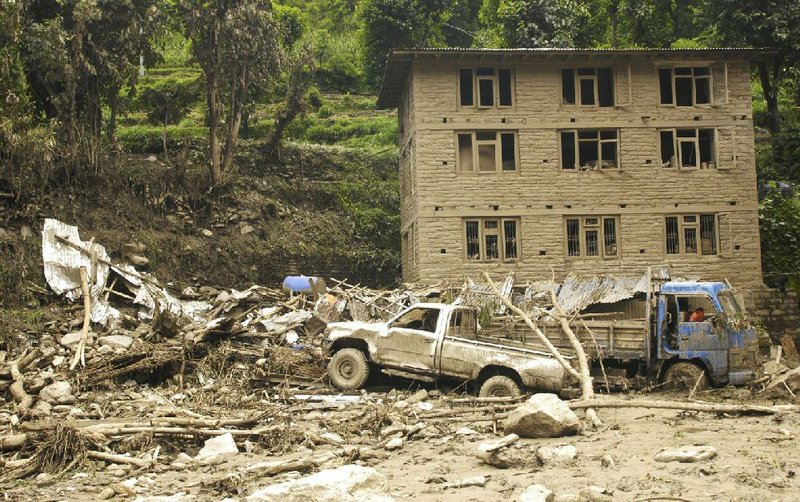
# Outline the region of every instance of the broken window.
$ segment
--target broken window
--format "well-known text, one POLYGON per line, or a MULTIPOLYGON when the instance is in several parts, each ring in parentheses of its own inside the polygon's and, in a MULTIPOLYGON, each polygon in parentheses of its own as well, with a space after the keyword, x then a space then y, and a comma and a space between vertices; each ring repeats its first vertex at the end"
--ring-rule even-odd
POLYGON ((618 223, 618 217, 612 216, 592 216, 588 217, 574 217, 566 218, 567 255, 571 257, 587 256, 604 257, 616 257, 618 253, 618 237, 617 233, 618 223))
POLYGON ((607 107, 614 106, 614 81, 612 68, 578 68, 576 69, 562 69, 562 103, 570 105, 577 103, 584 106, 596 106, 607 107))
POLYGON ((515 218, 482 218, 465 220, 466 258, 471 261, 513 261, 519 258, 517 239, 519 219, 515 218))
POLYGON ((471 309, 457 309, 453 311, 451 318, 450 327, 448 334, 450 336, 457 336, 475 338, 477 334, 477 321, 475 311, 471 309))
POLYGON ((711 104, 712 98, 711 70, 709 66, 695 67, 682 66, 682 67, 659 68, 660 103, 664 105, 689 106, 711 104))
POLYGON ((615 129, 602 130, 595 129, 560 131, 561 147, 561 168, 566 169, 598 169, 615 169, 619 167, 618 156, 618 135, 615 129))
POLYGON ((714 255, 718 254, 718 246, 716 226, 716 214, 689 214, 691 215, 669 216, 665 217, 665 248, 666 254, 691 254, 714 255))
POLYGON ((474 69, 459 69, 459 104, 463 107, 475 107, 476 105, 480 108, 503 107, 510 107, 513 103, 513 77, 511 69, 500 69, 482 67, 474 69))
POLYGON ((518 161, 516 143, 517 134, 513 132, 502 131, 476 131, 472 132, 457 132, 457 172, 470 172, 487 173, 517 171, 518 161))
POLYGON ((415 329, 435 333, 438 321, 440 310, 436 308, 428 308, 418 307, 410 310, 391 322, 391 328, 415 329))
POLYGON ((714 129, 671 129, 659 131, 659 137, 661 157, 661 164, 663 168, 679 167, 683 169, 716 169, 716 146, 714 129))

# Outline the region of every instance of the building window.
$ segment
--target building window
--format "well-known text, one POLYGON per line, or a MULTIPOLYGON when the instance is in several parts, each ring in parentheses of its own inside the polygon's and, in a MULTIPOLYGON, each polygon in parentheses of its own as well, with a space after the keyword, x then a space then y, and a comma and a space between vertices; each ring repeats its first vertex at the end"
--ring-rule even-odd
POLYGON ((488 173, 517 171, 518 159, 516 144, 517 138, 516 132, 496 131, 474 131, 470 132, 457 132, 457 171, 464 173, 488 173))
POLYGON ((589 256, 609 258, 618 256, 618 217, 612 216, 590 216, 588 217, 574 217, 566 218, 566 233, 567 255, 571 257, 589 256))
POLYGON ((513 102, 513 81, 511 69, 481 68, 459 69, 459 102, 462 107, 490 108, 495 107, 511 107, 513 102))
POLYGON ((706 66, 702 67, 681 67, 659 68, 660 101, 662 105, 689 106, 711 104, 712 98, 711 67, 706 66))
POLYGON ((562 104, 569 105, 579 104, 583 106, 594 106, 607 107, 614 106, 614 81, 612 68, 571 68, 562 70, 562 104))
POLYGON ((561 155, 561 168, 566 169, 598 169, 614 169, 619 168, 619 152, 618 131, 614 129, 569 130, 560 131, 561 155))
POLYGON ((718 254, 717 223, 716 214, 690 214, 692 215, 669 216, 665 217, 665 246, 666 254, 691 254, 714 255, 718 254))
POLYGON ((669 129, 659 131, 659 138, 662 167, 667 168, 694 169, 716 169, 716 146, 714 129, 669 129))
POLYGON ((482 218, 478 219, 464 219, 464 225, 466 241, 466 258, 470 261, 516 261, 519 256, 518 243, 517 239, 519 223, 519 218, 482 218))

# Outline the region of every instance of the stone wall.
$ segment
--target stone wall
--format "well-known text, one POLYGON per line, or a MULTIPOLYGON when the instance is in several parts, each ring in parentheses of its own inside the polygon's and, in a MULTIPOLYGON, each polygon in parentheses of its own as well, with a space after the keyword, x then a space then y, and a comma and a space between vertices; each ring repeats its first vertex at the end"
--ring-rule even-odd
POLYGON ((404 280, 419 282, 457 280, 485 268, 498 274, 514 271, 520 281, 550 278, 551 266, 559 276, 573 270, 590 273, 642 273, 649 266, 671 266, 674 276, 712 280, 727 279, 736 286, 761 284, 761 275, 749 63, 730 60, 724 78, 715 65, 714 106, 679 107, 659 106, 657 61, 631 59, 630 64, 598 56, 590 62, 560 60, 558 55, 545 62, 492 62, 490 55, 479 61, 415 60, 408 89, 413 91, 413 100, 406 98, 402 106, 413 106, 413 113, 400 109, 401 118, 413 122, 413 155, 401 169, 401 174, 412 178, 403 199, 402 229, 405 233, 413 225, 418 237, 414 241, 415 260, 404 257, 404 280), (515 171, 480 174, 457 172, 456 133, 477 130, 515 131, 519 163, 515 171), (566 170, 559 166, 559 129, 612 128, 618 130, 620 169, 566 170), (665 128, 715 128, 719 169, 687 171, 661 168, 657 130, 665 128), (466 259, 464 219, 481 217, 518 218, 519 259, 512 262, 475 262, 466 259), (458 105, 458 68, 477 66, 513 68, 515 85, 514 107, 506 108, 463 108, 458 105), (566 256, 565 218, 569 216, 618 216, 619 255, 611 259, 566 256), (561 105, 561 68, 581 66, 614 67, 617 106, 605 108, 561 105), (664 216, 702 213, 717 214, 718 255, 666 255, 664 216))
POLYGON ((770 335, 774 343, 778 343, 783 336, 792 336, 796 342, 800 342, 800 302, 797 291, 789 289, 783 291, 776 289, 762 288, 744 289, 743 294, 746 310, 754 317, 761 321, 770 335))

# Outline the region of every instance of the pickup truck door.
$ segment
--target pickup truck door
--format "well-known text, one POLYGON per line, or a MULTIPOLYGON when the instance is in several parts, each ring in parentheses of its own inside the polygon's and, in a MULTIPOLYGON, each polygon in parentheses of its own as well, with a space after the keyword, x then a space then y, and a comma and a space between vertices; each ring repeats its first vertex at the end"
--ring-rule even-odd
POLYGON ((431 373, 435 372, 434 361, 437 344, 442 332, 441 324, 446 321, 439 308, 417 307, 409 310, 399 317, 388 324, 386 328, 378 336, 376 342, 377 348, 378 362, 386 366, 408 370, 421 373, 431 373))

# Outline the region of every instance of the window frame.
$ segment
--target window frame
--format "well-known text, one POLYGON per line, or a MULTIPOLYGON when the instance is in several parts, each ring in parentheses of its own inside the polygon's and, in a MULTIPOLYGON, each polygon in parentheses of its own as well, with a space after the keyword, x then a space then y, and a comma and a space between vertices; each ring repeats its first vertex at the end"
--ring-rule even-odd
POLYGON ((563 230, 564 228, 564 255, 566 259, 585 259, 585 258, 606 260, 617 259, 621 258, 620 241, 620 215, 569 215, 564 217, 563 230), (569 220, 578 220, 578 254, 571 255, 569 249, 570 245, 569 226, 569 220), (610 220, 614 222, 614 242, 615 252, 612 254, 607 252, 606 221, 610 220), (597 254, 588 255, 588 248, 586 236, 588 232, 597 231, 597 254), (596 219, 595 223, 588 222, 586 221, 596 219))
POLYGON ((659 106, 668 107, 712 107, 714 104, 714 96, 713 65, 665 65, 656 67, 656 75, 658 80, 659 96, 659 106), (692 100, 692 104, 688 105, 678 105, 676 90, 677 89, 676 78, 687 78, 688 76, 691 80, 692 100), (671 103, 664 103, 661 94, 661 70, 670 70, 670 80, 672 95, 672 99, 671 103), (704 103, 697 103, 697 80, 708 80, 708 102, 704 103), (691 75, 676 75, 675 68, 691 68, 691 75), (708 75, 695 75, 695 68, 708 68, 708 75))
POLYGON ((718 146, 719 136, 717 128, 701 127, 697 128, 660 128, 656 130, 659 160, 661 164, 661 169, 671 169, 688 171, 703 170, 719 170, 719 164, 718 155, 719 151, 718 146), (663 148, 662 132, 671 132, 673 144, 672 148, 673 154, 676 158, 676 166, 666 165, 661 157, 663 148), (703 168, 700 145, 700 135, 701 131, 711 131, 713 137, 711 143, 711 155, 714 160, 705 161, 707 165, 703 168), (691 139, 695 144, 696 165, 692 166, 683 166, 682 151, 680 148, 681 141, 687 142, 691 139), (677 131, 694 131, 694 136, 691 138, 687 136, 679 136, 677 131))
POLYGON ((464 240, 464 250, 463 257, 466 262, 471 263, 512 263, 521 261, 520 229, 521 221, 521 217, 466 217, 462 219, 462 236, 464 240), (479 249, 479 257, 476 259, 470 258, 468 251, 468 245, 467 225, 472 222, 477 222, 478 226, 478 233, 477 238, 479 249), (516 256, 509 258, 506 254, 506 246, 508 238, 506 234, 506 222, 513 222, 515 225, 515 234, 514 239, 516 252, 516 256), (498 258, 487 258, 486 236, 496 235, 498 238, 498 258), (497 227, 492 229, 487 232, 486 221, 493 221, 497 222, 497 227))
POLYGON ((663 239, 663 252, 665 257, 676 256, 720 256, 721 252, 719 217, 719 213, 676 213, 664 215, 662 228, 664 232, 663 239), (711 245, 712 252, 704 252, 703 245, 703 218, 711 217, 713 222, 713 227, 714 239, 711 245), (667 223, 669 218, 675 218, 677 225, 677 253, 670 253, 668 244, 667 223), (696 251, 687 251, 686 234, 685 229, 695 229, 696 251), (687 218, 692 218, 696 221, 687 221, 687 218))
POLYGON ((479 130, 458 130, 454 132, 455 138, 455 171, 457 175, 495 175, 499 173, 506 175, 520 172, 519 135, 517 130, 507 130, 503 129, 491 130, 477 129, 479 130), (460 138, 463 135, 470 135, 472 148, 472 170, 464 170, 461 165, 460 138), (480 157, 480 145, 493 145, 495 149, 495 170, 481 170, 479 165, 480 157), (514 141, 514 169, 503 169, 503 135, 513 135, 514 141), (495 133, 495 140, 478 139, 478 133, 491 133, 495 133))
POLYGON ((577 67, 560 67, 561 95, 561 106, 589 108, 612 108, 617 106, 616 73, 613 66, 583 66, 577 67), (600 105, 600 98, 598 69, 607 70, 611 77, 611 105, 600 105), (566 69, 572 71, 572 81, 573 95, 575 99, 575 103, 566 103, 564 100, 564 77, 563 73, 566 69), (581 80, 592 80, 594 104, 582 104, 581 80), (579 69, 589 69, 593 70, 593 74, 579 74, 579 69))
POLYGON ((596 129, 584 128, 582 129, 561 129, 557 130, 558 137, 559 159, 559 166, 561 170, 575 171, 598 170, 621 170, 620 145, 620 130, 617 128, 602 128, 596 129), (580 141, 588 142, 596 140, 599 165, 585 168, 580 165, 580 141), (574 143, 573 148, 575 164, 571 167, 565 167, 564 162, 562 133, 572 133, 574 137, 574 143), (612 167, 602 167, 602 147, 604 143, 616 143, 615 154, 616 166, 612 167), (579 133, 585 133, 592 132, 596 132, 597 139, 579 139, 579 133), (602 132, 613 131, 615 135, 614 139, 602 139, 602 132))
POLYGON ((495 109, 512 109, 516 104, 516 98, 515 73, 514 68, 510 67, 473 66, 469 67, 459 67, 457 70, 457 91, 456 95, 457 99, 458 109, 477 109, 482 110, 495 109), (472 105, 465 105, 461 103, 461 72, 467 70, 472 72, 472 105), (493 105, 480 105, 480 89, 479 82, 482 80, 491 80, 493 92, 493 105), (500 72, 504 70, 509 72, 509 79, 511 104, 505 105, 501 105, 500 72), (490 68, 494 71, 492 75, 478 75, 478 68, 490 68))

